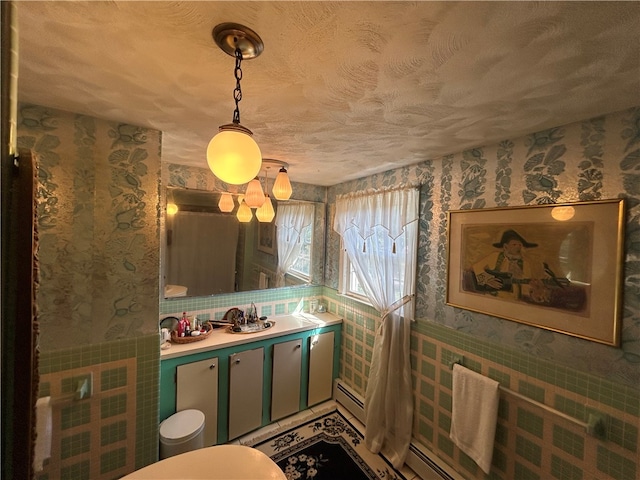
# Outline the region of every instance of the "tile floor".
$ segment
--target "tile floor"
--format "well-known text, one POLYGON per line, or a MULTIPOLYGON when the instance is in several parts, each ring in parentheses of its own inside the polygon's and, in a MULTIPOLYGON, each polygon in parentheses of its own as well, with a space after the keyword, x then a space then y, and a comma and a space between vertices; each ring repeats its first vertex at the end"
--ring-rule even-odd
MULTIPOLYGON (((362 435, 364 435, 364 425, 340 404, 331 400, 304 411, 285 418, 252 432, 229 443, 232 444, 238 444, 251 446, 282 431, 288 430, 290 428, 337 409, 349 422, 355 426, 362 435)), ((407 480, 422 480, 406 465, 399 471, 404 475, 407 480)))

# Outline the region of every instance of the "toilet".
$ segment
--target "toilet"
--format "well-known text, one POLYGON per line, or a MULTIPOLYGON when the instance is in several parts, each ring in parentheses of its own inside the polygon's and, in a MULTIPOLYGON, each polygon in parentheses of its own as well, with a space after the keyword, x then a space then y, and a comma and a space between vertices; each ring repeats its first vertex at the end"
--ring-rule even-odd
POLYGON ((203 412, 193 409, 181 410, 160 423, 159 433, 160 439, 160 459, 164 459, 172 456, 202 448, 204 445, 204 436, 205 416, 203 412))

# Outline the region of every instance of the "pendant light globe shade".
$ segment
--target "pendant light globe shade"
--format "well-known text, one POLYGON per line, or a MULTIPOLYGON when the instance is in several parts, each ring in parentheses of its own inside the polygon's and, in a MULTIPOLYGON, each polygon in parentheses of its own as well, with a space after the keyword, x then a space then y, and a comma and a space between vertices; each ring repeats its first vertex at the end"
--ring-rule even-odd
POLYGON ((265 196, 261 185, 258 179, 256 178, 248 183, 244 198, 246 205, 252 208, 258 208, 262 206, 265 201, 265 196))
POLYGON ((250 222, 253 218, 253 214, 251 210, 247 205, 245 202, 242 202, 239 207, 236 215, 239 222, 246 223, 250 222))
POLYGON ((221 212, 227 213, 232 211, 234 208, 234 202, 231 194, 226 192, 221 194, 218 206, 221 212))
POLYGON ((257 209, 256 213, 256 217, 259 222, 267 223, 272 221, 275 216, 275 212, 270 198, 267 193, 265 201, 261 207, 257 209))
POLYGON ((277 176, 276 176, 272 190, 273 196, 278 200, 287 200, 291 197, 292 193, 292 189, 290 181, 287 172, 286 168, 281 168, 277 176))
POLYGON ((207 160, 209 167, 216 177, 228 184, 239 185, 247 183, 257 175, 261 169, 262 159, 261 151, 252 137, 252 132, 239 124, 228 124, 220 127, 218 134, 214 136, 208 145, 207 152, 207 160))

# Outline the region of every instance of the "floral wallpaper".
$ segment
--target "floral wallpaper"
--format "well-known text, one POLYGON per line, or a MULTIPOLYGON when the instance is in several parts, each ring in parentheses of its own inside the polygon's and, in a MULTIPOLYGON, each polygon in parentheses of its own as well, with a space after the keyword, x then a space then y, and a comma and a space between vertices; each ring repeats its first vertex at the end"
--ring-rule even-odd
MULTIPOLYGON (((637 388, 640 383, 640 107, 551 129, 426 161, 413 166, 390 171, 328 188, 329 223, 333 221, 336 196, 347 192, 405 184, 419 184, 421 189, 417 285, 417 329, 422 322, 434 322, 529 353, 540 358, 579 368, 637 388), (621 345, 617 348, 453 307, 446 306, 447 212, 453 210, 611 199, 627 198, 626 240, 621 345)), ((332 288, 338 288, 339 237, 329 226, 327 247, 326 284, 332 288)))
POLYGON ((32 149, 37 155, 39 182, 37 192, 38 210, 40 283, 37 292, 37 302, 41 327, 40 346, 44 351, 157 333, 159 244, 157 214, 161 132, 33 105, 23 104, 19 106, 18 129, 18 146, 22 149, 32 149))

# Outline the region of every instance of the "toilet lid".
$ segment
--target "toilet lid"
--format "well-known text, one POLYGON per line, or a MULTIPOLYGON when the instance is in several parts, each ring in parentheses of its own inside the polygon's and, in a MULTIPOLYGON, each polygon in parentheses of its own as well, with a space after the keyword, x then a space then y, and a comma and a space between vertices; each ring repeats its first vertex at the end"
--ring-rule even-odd
POLYGON ((168 418, 160 424, 159 434, 161 438, 172 441, 180 440, 190 436, 202 429, 204 425, 205 416, 201 411, 193 409, 188 409, 176 413, 168 418))

